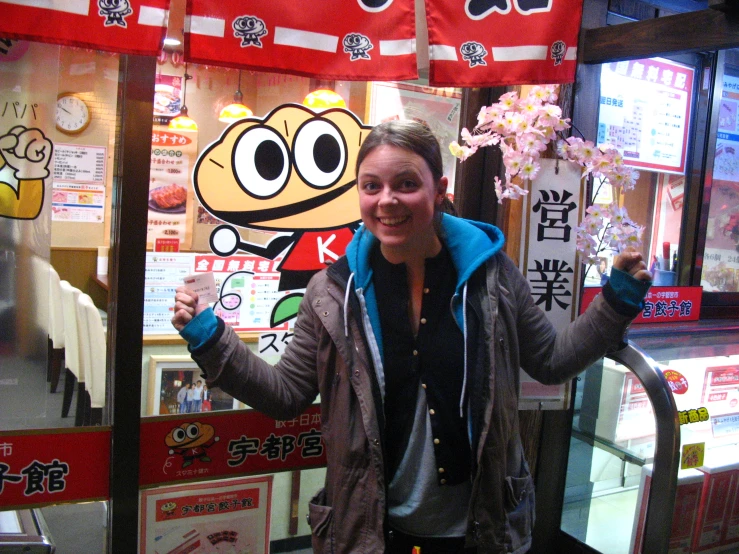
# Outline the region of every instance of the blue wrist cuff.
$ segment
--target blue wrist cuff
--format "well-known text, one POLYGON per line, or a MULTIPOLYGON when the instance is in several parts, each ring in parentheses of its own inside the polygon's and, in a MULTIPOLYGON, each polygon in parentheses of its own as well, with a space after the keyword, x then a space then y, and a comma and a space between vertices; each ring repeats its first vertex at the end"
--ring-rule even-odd
POLYGON ((187 341, 193 351, 204 344, 216 333, 218 326, 218 321, 212 309, 209 307, 199 314, 188 323, 180 332, 180 336, 187 341))
MULTIPOLYGON (((618 299, 618 303, 628 312, 635 315, 643 309, 644 305, 643 301, 652 283, 651 281, 643 281, 636 279, 628 273, 612 267, 609 280, 606 286, 611 288, 614 296, 618 299)), ((606 295, 608 301, 610 295, 606 295)))

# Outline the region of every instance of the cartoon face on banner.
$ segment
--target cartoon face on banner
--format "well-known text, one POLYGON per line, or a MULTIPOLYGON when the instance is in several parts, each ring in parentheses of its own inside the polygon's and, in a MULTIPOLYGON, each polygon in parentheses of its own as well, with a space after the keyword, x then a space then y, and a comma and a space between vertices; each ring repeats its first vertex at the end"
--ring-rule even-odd
MULTIPOLYGON (((280 290, 303 289, 313 274, 335 261, 342 255, 360 221, 359 205, 355 174, 355 160, 360 147, 371 128, 346 109, 332 109, 316 112, 295 103, 278 107, 263 118, 253 117, 238 121, 227 128, 218 140, 208 146, 198 158, 194 172, 194 186, 198 199, 208 212, 227 224, 217 226, 209 238, 212 252, 225 257, 241 250, 274 260, 279 254, 280 290), (248 243, 243 240, 236 226, 281 233, 264 246, 248 243)), ((270 323, 275 326, 294 317, 295 298, 291 299, 288 312, 275 306, 270 323)))
POLYGON ((40 129, 19 125, 12 128, 0 137, 0 217, 15 219, 36 219, 43 207, 44 191, 44 181, 49 175, 48 167, 52 158, 53 144, 40 129))

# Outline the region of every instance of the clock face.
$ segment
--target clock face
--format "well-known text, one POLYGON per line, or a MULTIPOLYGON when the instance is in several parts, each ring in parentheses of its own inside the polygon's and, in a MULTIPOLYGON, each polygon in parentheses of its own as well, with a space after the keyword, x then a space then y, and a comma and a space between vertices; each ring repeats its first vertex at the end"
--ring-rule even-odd
POLYGON ((79 133, 87 127, 90 121, 90 112, 86 103, 81 99, 72 95, 62 95, 57 99, 56 116, 56 125, 59 130, 66 133, 71 134, 79 133))

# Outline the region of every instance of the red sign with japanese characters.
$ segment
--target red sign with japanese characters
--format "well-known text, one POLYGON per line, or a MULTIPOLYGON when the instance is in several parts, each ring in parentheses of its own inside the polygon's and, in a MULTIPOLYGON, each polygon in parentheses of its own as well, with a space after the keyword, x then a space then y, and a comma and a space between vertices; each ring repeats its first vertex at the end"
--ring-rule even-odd
POLYGON ((582 0, 426 0, 430 63, 429 82, 431 86, 495 86, 513 84, 544 84, 573 82, 576 70, 578 37, 582 14, 582 0))
POLYGON ((170 0, 128 0, 113 2, 102 0, 65 0, 61 2, 50 2, 46 0, 25 0, 21 2, 3 2, 0 20, 0 36, 116 52, 143 55, 158 55, 165 35, 170 0))
POLYGON ((187 0, 188 25, 186 29, 185 57, 188 61, 302 75, 327 79, 366 80, 403 80, 417 78, 414 0, 327 0, 309 3, 286 0, 273 0, 269 2, 227 2, 211 0, 187 0))
POLYGON ((36 433, 14 434, 10 432, 0 432, 0 508, 5 509, 34 505, 53 504, 75 501, 107 499, 109 494, 111 431, 98 428, 93 430, 81 429, 59 430, 48 433, 36 433))
POLYGON ((153 417, 142 420, 140 452, 140 486, 148 486, 182 481, 320 467, 326 464, 325 448, 320 434, 320 406, 314 405, 292 421, 276 421, 254 410, 202 413, 193 414, 193 417, 171 416, 153 417))
MULTIPOLYGON (((671 323, 683 321, 699 321, 702 296, 702 287, 668 287, 654 286, 649 289, 645 298, 643 311, 634 319, 634 323, 671 323)), ((584 312, 587 307, 601 291, 601 287, 585 287, 583 291, 582 300, 580 306, 580 313, 584 312)))

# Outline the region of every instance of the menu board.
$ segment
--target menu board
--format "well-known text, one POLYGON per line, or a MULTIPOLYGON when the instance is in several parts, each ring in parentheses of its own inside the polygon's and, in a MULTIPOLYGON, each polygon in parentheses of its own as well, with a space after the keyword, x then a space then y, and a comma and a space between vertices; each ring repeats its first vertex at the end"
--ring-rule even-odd
POLYGON ((194 273, 213 272, 220 300, 212 306, 216 314, 238 332, 260 332, 270 330, 288 330, 288 322, 273 328, 269 326, 271 313, 276 301, 293 291, 278 291, 280 274, 275 268, 278 262, 252 255, 235 255, 225 258, 210 254, 149 252, 146 258, 144 308, 144 334, 177 334, 171 323, 176 288, 182 284, 185 277, 194 273))
POLYGON ((684 173, 694 74, 693 68, 661 58, 609 62, 602 66, 598 135, 598 143, 610 143, 622 152, 625 163, 631 166, 665 172, 684 173))

